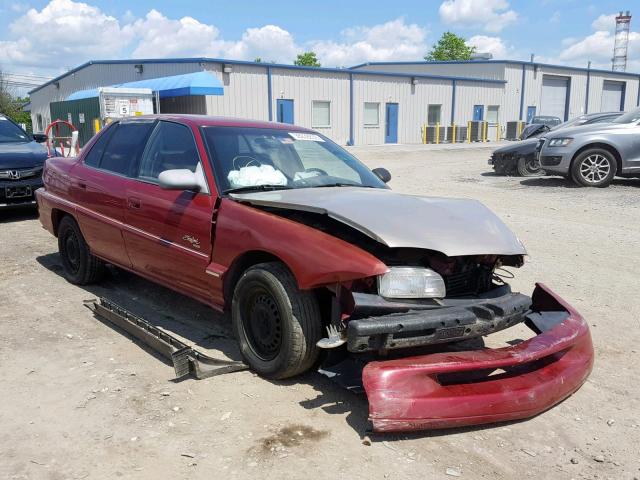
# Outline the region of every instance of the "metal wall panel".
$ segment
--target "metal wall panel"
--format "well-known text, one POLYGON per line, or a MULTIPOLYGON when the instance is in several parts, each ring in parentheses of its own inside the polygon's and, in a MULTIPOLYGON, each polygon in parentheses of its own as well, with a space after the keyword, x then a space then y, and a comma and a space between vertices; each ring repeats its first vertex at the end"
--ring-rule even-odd
POLYGON ((228 116, 258 120, 268 120, 267 81, 266 67, 246 65, 229 65, 232 71, 228 73, 223 72, 224 65, 220 63, 207 63, 205 69, 217 76, 224 86, 224 94, 220 96, 207 96, 207 115, 228 116))
MULTIPOLYGON (((349 73, 316 72, 304 70, 290 70, 273 68, 272 73, 272 87, 274 119, 277 99, 292 99, 294 104, 294 120, 296 125, 313 128, 340 144, 346 144, 349 139, 349 73), (312 101, 330 101, 330 126, 317 128, 312 126, 312 101)), ((266 90, 261 98, 264 104, 267 95, 266 90)))
POLYGON ((411 83, 411 78, 379 76, 358 74, 354 76, 354 140, 356 145, 383 144, 385 136, 385 103, 398 103, 398 143, 421 143, 421 126, 428 122, 428 104, 438 104, 442 105, 441 114, 443 124, 449 124, 451 116, 452 81, 415 78, 415 85, 411 83), (378 127, 364 127, 364 106, 365 102, 380 103, 379 109, 380 121, 378 127))
POLYGON ((363 66, 352 70, 357 71, 369 71, 423 74, 436 75, 470 77, 503 80, 505 73, 505 63, 468 63, 462 64, 450 63, 433 63, 425 62, 417 64, 400 64, 390 65, 378 64, 363 66))

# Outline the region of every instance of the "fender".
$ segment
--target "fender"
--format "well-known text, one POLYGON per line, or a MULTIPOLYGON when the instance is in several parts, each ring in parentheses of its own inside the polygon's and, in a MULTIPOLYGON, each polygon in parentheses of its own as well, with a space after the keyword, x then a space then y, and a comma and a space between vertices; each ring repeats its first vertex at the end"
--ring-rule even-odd
POLYGON ((388 267, 381 261, 367 252, 351 244, 308 226, 237 202, 227 198, 223 198, 218 212, 212 257, 216 265, 216 269, 221 278, 239 256, 248 251, 263 251, 281 259, 292 272, 300 289, 309 289, 328 284, 383 274, 388 271, 388 267))

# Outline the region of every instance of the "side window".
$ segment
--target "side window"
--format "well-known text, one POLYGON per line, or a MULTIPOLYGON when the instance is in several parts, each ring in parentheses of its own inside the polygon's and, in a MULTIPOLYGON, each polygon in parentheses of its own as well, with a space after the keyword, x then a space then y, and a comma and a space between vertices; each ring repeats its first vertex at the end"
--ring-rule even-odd
POLYGON ((191 131, 187 126, 170 122, 161 121, 153 131, 140 164, 138 178, 155 181, 162 171, 173 169, 187 169, 195 173, 199 162, 199 158, 196 145, 191 131))
POLYGON ((117 128, 117 125, 113 125, 101 134, 91 148, 91 149, 87 154, 84 159, 84 164, 93 167, 98 167, 106 146, 108 143, 109 139, 117 128))
POLYGON ((100 163, 100 168, 106 170, 123 175, 130 175, 132 167, 136 164, 145 146, 148 135, 155 123, 148 121, 142 122, 128 122, 117 125, 116 130, 111 134, 111 138, 105 150, 100 163))

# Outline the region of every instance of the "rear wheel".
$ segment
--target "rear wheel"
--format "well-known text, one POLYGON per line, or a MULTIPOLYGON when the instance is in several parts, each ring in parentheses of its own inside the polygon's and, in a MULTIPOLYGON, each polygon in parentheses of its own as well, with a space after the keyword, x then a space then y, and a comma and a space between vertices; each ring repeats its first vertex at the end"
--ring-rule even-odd
POLYGON ((580 186, 595 187, 607 187, 612 181, 616 172, 616 161, 613 155, 609 151, 595 148, 587 150, 580 154, 574 161, 571 167, 571 176, 575 183, 580 186))
POLYGON ((516 164, 517 171, 520 176, 527 177, 540 176, 545 175, 545 171, 542 168, 540 164, 534 156, 531 155, 526 157, 519 157, 516 164))
POLYGON ((257 264, 250 268, 242 275, 235 288, 232 303, 232 323, 243 357, 253 370, 265 377, 275 379, 283 379, 297 375, 309 369, 317 360, 319 352, 316 342, 321 338, 322 328, 320 312, 317 299, 312 292, 299 290, 294 277, 284 265, 276 262, 257 264))
POLYGON ((104 273, 104 263, 99 259, 90 253, 90 251, 75 220, 71 216, 66 216, 62 218, 58 227, 58 245, 66 279, 72 283, 80 285, 88 284, 96 282, 100 280, 104 273))

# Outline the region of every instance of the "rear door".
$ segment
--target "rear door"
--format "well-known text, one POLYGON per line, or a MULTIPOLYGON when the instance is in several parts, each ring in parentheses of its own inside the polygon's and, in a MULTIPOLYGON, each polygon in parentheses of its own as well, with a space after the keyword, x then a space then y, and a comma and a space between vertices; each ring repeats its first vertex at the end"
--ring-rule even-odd
POLYGON ((185 293, 211 303, 212 278, 206 274, 206 268, 210 261, 212 234, 212 219, 216 198, 210 194, 210 188, 198 191, 163 190, 158 183, 158 176, 163 170, 178 169, 188 169, 205 178, 201 156, 195 141, 194 132, 186 125, 168 121, 159 121, 150 137, 135 174, 135 179, 129 186, 126 193, 124 237, 129 255, 135 269, 144 275, 171 286, 185 293))
POLYGON ((85 239, 95 255, 122 266, 130 267, 131 263, 127 254, 122 234, 126 193, 131 181, 130 176, 144 147, 148 135, 152 129, 154 122, 149 120, 114 124, 100 136, 85 157, 72 171, 73 177, 71 196, 78 206, 78 220, 85 239))

